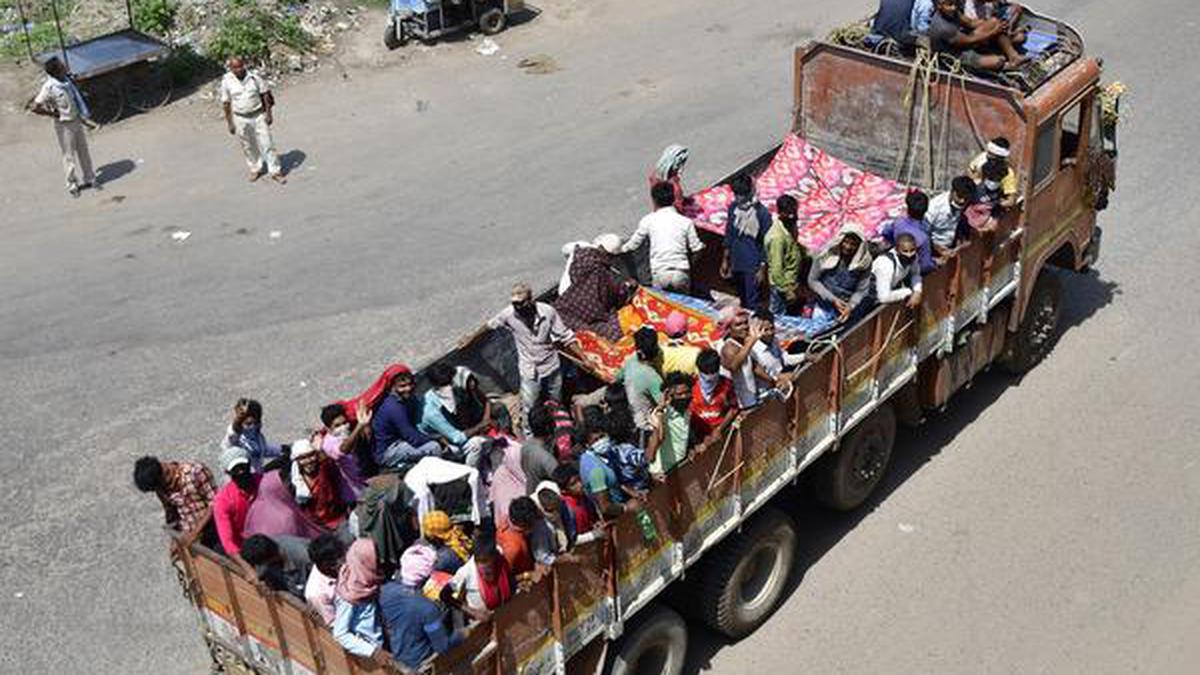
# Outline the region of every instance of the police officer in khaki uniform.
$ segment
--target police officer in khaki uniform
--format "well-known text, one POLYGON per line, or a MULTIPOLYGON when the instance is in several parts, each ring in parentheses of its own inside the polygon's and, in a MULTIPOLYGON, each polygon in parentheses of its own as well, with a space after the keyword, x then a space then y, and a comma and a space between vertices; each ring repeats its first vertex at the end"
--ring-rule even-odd
POLYGON ((90 112, 80 92, 69 76, 66 67, 58 57, 51 57, 43 66, 48 76, 34 100, 30 110, 35 114, 53 118, 56 137, 61 151, 68 193, 77 198, 81 189, 92 187, 99 189, 96 182, 84 127, 97 128, 90 118, 90 112))
POLYGON ((274 146, 270 128, 273 123, 274 100, 268 84, 260 75, 246 68, 242 59, 235 57, 228 60, 227 65, 228 72, 224 75, 220 85, 220 97, 229 133, 239 138, 249 169, 249 181, 256 181, 262 174, 265 168, 272 179, 280 183, 286 183, 274 146))

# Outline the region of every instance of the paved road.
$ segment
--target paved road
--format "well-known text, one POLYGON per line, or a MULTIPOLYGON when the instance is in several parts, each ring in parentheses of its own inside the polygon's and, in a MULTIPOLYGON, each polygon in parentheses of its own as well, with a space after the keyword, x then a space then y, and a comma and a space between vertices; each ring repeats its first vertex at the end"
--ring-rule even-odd
MULTIPOLYGON (((231 400, 250 393, 265 400, 267 432, 282 441, 298 435, 326 399, 359 389, 387 361, 433 355, 501 303, 513 278, 552 279, 560 242, 606 230, 627 231, 644 206, 644 170, 662 145, 684 141, 693 147, 690 182, 710 181, 766 148, 786 131, 790 102, 790 46, 865 11, 834 2, 546 0, 542 17, 501 36, 502 56, 481 57, 463 42, 416 54, 404 64, 315 79, 281 91, 277 137, 294 170, 290 185, 245 184, 236 151, 217 120, 186 104, 106 130, 94 140, 93 154, 115 179, 104 193, 71 201, 57 191, 58 171, 48 129, 32 120, 7 120, 0 174, 0 382, 0 407, 16 418, 0 467, 7 490, 0 517, 0 672, 198 673, 207 656, 165 558, 155 504, 129 486, 131 460, 143 453, 211 458, 231 400), (532 54, 550 54, 562 70, 546 75, 525 75, 514 62, 532 54), (192 233, 183 244, 169 238, 177 229, 192 233)), ((1123 131, 1121 189, 1107 214, 1106 251, 1099 275, 1069 280, 1068 332, 1047 363, 1018 383, 985 377, 928 426, 902 439, 896 469, 880 501, 864 513, 838 518, 799 506, 804 543, 797 587, 770 623, 735 646, 695 631, 691 669, 724 673, 764 666, 774 672, 1193 672, 1200 659, 1200 467, 1193 343, 1200 292, 1178 273, 1200 251, 1189 206, 1198 177, 1190 152, 1197 9, 1181 0, 1055 2, 1046 5, 1079 26, 1115 75, 1133 86, 1131 121, 1123 131)))

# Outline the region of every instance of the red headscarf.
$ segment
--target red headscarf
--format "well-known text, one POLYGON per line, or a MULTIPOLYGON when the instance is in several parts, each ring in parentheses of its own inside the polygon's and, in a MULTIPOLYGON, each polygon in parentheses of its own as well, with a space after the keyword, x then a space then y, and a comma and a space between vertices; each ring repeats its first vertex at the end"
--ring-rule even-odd
POLYGON ((494 563, 497 578, 495 582, 487 582, 477 562, 473 562, 476 566, 476 574, 478 578, 480 593, 488 610, 494 610, 510 599, 512 595, 511 580, 511 571, 507 560, 501 555, 497 554, 494 559, 494 563))
POLYGON ((373 411, 390 390, 394 379, 401 374, 412 374, 410 368, 405 364, 397 363, 389 366, 370 387, 356 397, 337 402, 343 409, 343 412, 349 421, 356 422, 358 404, 362 402, 373 411))
POLYGON ((373 539, 361 538, 354 541, 347 551, 344 563, 340 569, 335 588, 336 594, 344 600, 353 604, 362 602, 374 596, 383 580, 378 570, 376 549, 373 539))

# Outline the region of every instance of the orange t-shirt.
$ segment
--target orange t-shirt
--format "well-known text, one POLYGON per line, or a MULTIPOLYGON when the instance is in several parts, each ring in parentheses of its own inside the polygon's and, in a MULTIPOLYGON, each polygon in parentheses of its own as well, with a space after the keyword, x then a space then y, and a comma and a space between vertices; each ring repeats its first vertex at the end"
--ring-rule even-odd
POLYGON ((512 574, 517 575, 534 570, 534 562, 527 539, 524 533, 513 528, 511 524, 507 523, 497 530, 496 540, 502 554, 509 564, 512 574))

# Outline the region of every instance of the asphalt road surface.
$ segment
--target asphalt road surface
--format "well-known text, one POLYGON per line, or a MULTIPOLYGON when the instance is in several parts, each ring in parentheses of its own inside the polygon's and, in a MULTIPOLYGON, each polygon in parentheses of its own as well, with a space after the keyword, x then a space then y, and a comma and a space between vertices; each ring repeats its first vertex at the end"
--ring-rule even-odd
MULTIPOLYGON (((10 418, 7 451, 0 454, 0 672, 200 673, 208 666, 197 625, 168 564, 156 501, 131 487, 131 461, 143 453, 214 460, 231 401, 249 394, 265 401, 267 434, 279 442, 298 437, 326 400, 356 391, 393 359, 419 361, 439 352, 505 302, 507 287, 520 276, 544 285, 558 272, 560 243, 604 231, 629 232, 645 206, 645 169, 668 142, 691 145, 690 186, 713 180, 769 147, 788 129, 791 47, 869 9, 844 2, 545 0, 541 18, 500 35, 501 54, 484 58, 460 41, 395 62, 312 78, 280 91, 276 138, 293 174, 289 185, 246 184, 240 159, 211 102, 179 105, 108 128, 93 138, 93 155, 109 180, 106 191, 72 200, 63 193, 51 132, 43 119, 5 118, 0 181, 0 407, 10 418), (552 56, 557 71, 533 76, 515 67, 520 57, 552 56)), ((1200 673, 1200 456, 1196 344, 1200 291, 1189 274, 1200 251, 1192 203, 1196 196, 1197 7, 1183 0, 1054 2, 1043 8, 1077 25, 1112 77, 1129 84, 1118 192, 1102 220, 1107 236, 1098 275, 1067 279, 1066 333, 1048 360, 1020 382, 985 376, 921 429, 902 436, 893 474, 869 509, 841 518, 799 505, 802 547, 794 591, 767 625, 735 645, 693 630, 691 672, 897 672, 1200 673)))

